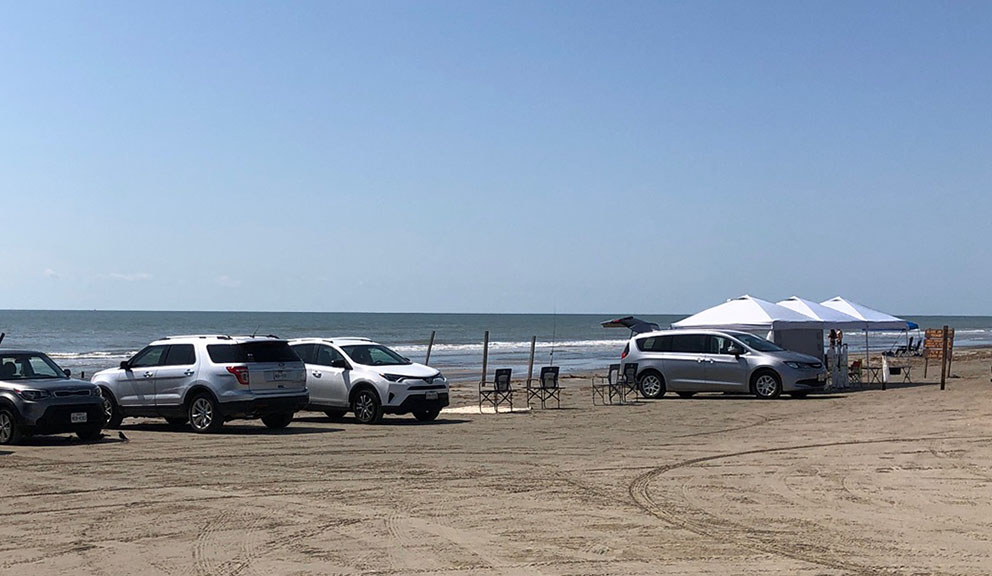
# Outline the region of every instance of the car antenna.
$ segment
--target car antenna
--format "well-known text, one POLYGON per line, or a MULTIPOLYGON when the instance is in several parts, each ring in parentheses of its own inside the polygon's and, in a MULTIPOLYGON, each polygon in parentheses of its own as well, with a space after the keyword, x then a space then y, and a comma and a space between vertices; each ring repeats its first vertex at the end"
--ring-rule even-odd
POLYGON ((252 331, 251 337, 254 338, 260 328, 260 326, 259 324, 253 332, 252 331))

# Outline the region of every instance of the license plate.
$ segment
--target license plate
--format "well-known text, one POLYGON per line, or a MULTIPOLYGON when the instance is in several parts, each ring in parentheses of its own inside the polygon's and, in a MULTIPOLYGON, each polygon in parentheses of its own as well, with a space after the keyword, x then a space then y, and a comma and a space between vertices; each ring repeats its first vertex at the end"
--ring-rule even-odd
POLYGON ((274 371, 269 374, 269 381, 283 381, 287 379, 287 373, 284 371, 274 371))
POLYGON ((82 412, 80 413, 71 413, 70 417, 71 423, 75 424, 78 423, 86 423, 88 418, 86 412, 82 412))
POLYGON ((426 400, 437 400, 439 394, 435 391, 428 391, 425 396, 426 400))

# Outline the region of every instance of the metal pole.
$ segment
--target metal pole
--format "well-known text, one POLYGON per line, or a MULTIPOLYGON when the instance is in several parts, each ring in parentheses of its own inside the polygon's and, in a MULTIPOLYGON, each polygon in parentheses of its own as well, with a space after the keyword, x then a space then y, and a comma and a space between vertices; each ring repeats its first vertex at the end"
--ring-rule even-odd
POLYGON ((530 351, 530 356, 529 360, 527 384, 529 388, 532 379, 533 371, 533 367, 535 354, 536 340, 536 336, 532 336, 530 351))
POLYGON ((948 350, 948 326, 944 324, 943 329, 942 361, 941 384, 940 389, 945 391, 945 385, 948 362, 947 360, 948 350))
POLYGON ((483 358, 482 373, 481 382, 486 382, 488 359, 489 331, 486 330, 484 336, 484 343, 483 358))
POLYGON ((435 339, 435 335, 436 331, 432 330, 424 364, 429 365, 430 358, 433 344, 435 339))
POLYGON ((866 356, 866 360, 865 364, 866 368, 869 366, 870 362, 869 341, 868 330, 866 325, 865 331, 866 351, 865 349, 866 356))

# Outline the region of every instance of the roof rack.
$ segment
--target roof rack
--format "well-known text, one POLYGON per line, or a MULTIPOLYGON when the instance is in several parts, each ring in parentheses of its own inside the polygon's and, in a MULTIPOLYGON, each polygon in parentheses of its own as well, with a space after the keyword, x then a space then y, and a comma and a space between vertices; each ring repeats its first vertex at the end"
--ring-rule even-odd
POLYGON ((215 334, 197 335, 176 335, 168 336, 158 339, 163 340, 178 339, 182 338, 186 339, 193 338, 201 339, 214 338, 225 340, 230 340, 233 338, 229 335, 215 334))

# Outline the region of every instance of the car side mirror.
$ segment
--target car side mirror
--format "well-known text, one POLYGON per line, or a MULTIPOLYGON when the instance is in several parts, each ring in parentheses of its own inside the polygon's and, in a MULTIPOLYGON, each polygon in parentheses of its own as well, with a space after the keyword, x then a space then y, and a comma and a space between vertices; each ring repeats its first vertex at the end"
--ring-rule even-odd
POLYGON ((728 349, 728 353, 733 355, 737 357, 744 353, 744 350, 740 347, 736 345, 731 345, 728 349))
POLYGON ((63 373, 64 373, 66 377, 71 377, 71 370, 69 369, 63 369, 63 373))
POLYGON ((339 359, 331 360, 330 366, 334 368, 344 369, 348 369, 348 363, 343 359, 339 359))
POLYGON ((127 370, 131 369, 129 363, 126 359, 125 361, 121 361, 120 365, 120 369, 127 370))

